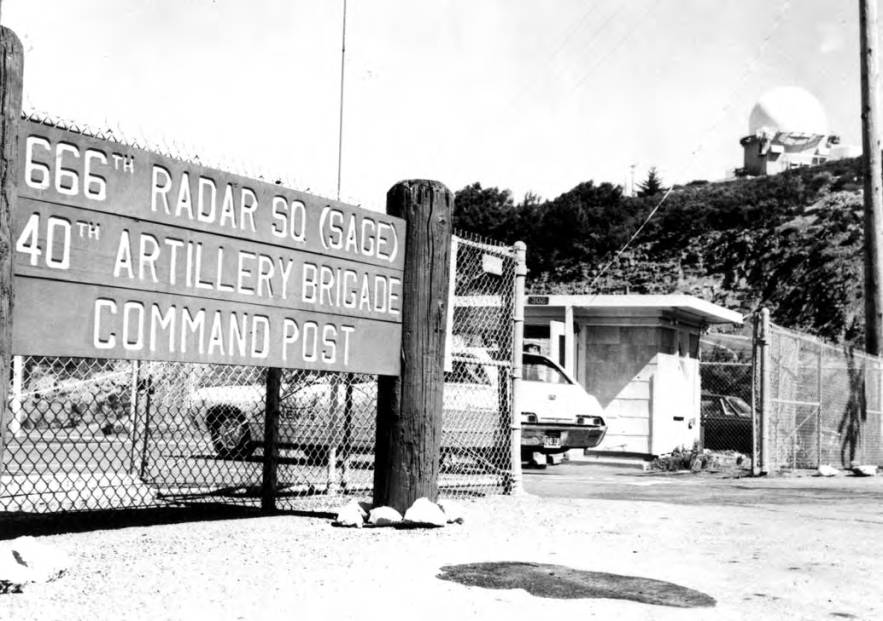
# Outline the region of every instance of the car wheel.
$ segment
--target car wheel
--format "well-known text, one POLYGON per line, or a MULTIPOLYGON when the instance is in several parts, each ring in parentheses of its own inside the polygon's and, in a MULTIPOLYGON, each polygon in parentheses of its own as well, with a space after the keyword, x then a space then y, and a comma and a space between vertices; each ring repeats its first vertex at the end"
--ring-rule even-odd
POLYGON ((249 456, 254 449, 245 415, 233 406, 225 405, 212 408, 208 413, 207 422, 212 444, 219 458, 244 458, 249 456))
POLYGON ((531 469, 546 469, 547 465, 546 458, 544 454, 538 452, 521 450, 521 460, 524 466, 531 469))

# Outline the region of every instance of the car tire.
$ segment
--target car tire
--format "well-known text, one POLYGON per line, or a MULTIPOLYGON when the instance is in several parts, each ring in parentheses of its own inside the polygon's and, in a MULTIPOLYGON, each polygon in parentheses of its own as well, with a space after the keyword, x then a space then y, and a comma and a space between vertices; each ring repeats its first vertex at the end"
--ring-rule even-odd
POLYGON ((207 424, 212 444, 218 457, 225 459, 241 459, 250 456, 254 449, 245 415, 239 409, 229 405, 220 405, 209 410, 207 417, 207 424))

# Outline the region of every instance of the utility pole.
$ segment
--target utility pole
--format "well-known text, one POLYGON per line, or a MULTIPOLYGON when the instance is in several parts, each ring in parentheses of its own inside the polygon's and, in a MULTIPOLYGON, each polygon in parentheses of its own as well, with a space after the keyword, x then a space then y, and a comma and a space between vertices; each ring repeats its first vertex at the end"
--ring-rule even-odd
POLYGON ((883 298, 880 293, 883 282, 883 268, 881 264, 880 245, 883 233, 883 170, 881 163, 881 145, 878 130, 878 77, 879 73, 877 0, 859 0, 861 61, 861 87, 863 143, 864 205, 864 263, 866 331, 865 336, 865 350, 877 356, 883 348, 883 298))

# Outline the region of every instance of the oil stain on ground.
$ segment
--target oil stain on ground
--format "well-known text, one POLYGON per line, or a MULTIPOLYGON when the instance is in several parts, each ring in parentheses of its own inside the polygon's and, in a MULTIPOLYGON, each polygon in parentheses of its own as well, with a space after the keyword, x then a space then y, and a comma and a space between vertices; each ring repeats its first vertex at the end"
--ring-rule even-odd
POLYGON ((469 586, 475 586, 493 589, 523 589, 534 596, 563 599, 602 598, 629 600, 649 604, 686 608, 716 606, 716 600, 708 595, 673 583, 645 578, 582 570, 559 565, 522 562, 486 562, 478 563, 444 566, 437 578, 469 586))

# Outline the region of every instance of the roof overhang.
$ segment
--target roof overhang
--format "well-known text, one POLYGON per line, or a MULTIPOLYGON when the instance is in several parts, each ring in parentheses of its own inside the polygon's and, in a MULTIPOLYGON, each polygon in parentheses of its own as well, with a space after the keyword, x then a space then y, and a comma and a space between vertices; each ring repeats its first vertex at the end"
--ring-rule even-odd
POLYGON ((740 313, 690 295, 677 294, 667 295, 527 295, 525 309, 532 312, 572 308, 575 315, 606 317, 646 315, 660 315, 673 312, 687 319, 708 325, 717 324, 743 324, 744 318, 740 313))

